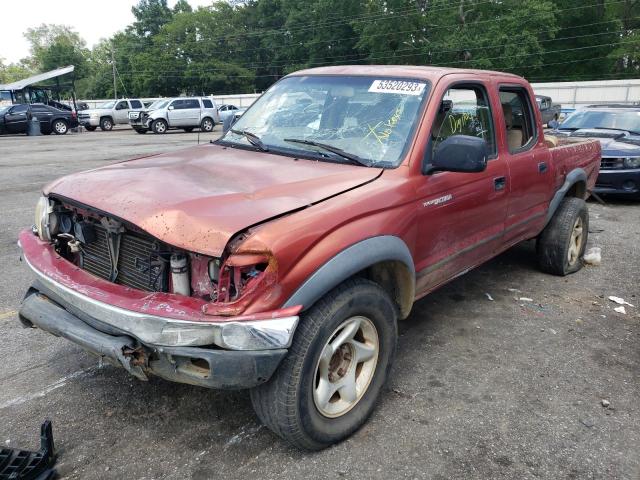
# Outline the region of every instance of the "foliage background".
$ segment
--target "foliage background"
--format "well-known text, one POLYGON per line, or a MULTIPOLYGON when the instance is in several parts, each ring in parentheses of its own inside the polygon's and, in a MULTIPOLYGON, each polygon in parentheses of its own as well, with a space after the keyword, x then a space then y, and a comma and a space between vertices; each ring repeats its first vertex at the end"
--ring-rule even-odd
POLYGON ((118 94, 132 96, 172 96, 181 94, 242 93, 262 91, 283 75, 302 68, 346 64, 399 64, 434 65, 502 70, 522 75, 533 81, 567 81, 640 77, 640 0, 275 0, 221 1, 193 10, 187 0, 179 0, 172 9, 165 0, 140 0, 132 10, 136 20, 124 30, 88 49, 84 41, 72 28, 62 25, 41 25, 24 33, 31 45, 31 55, 16 64, 4 64, 0 58, 0 83, 12 81, 33 73, 71 64, 76 65, 76 90, 80 98, 104 98, 113 96, 113 60, 116 66, 118 94))

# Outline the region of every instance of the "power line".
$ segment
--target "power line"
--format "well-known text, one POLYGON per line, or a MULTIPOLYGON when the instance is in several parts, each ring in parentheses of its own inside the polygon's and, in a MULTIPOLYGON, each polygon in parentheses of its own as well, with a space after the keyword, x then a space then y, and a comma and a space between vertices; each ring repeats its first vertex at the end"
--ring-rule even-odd
MULTIPOLYGON (((598 48, 606 46, 613 46, 640 43, 640 39, 623 42, 607 43, 565 49, 547 50, 543 52, 525 53, 520 53, 490 57, 479 57, 479 59, 451 61, 439 63, 431 63, 430 66, 448 66, 454 64, 472 64, 479 61, 496 60, 508 58, 533 56, 536 55, 545 55, 555 53, 560 53, 598 48)), ((165 71, 156 75, 169 78, 181 78, 185 76, 184 70, 174 70, 172 71, 165 71), (182 73, 182 75, 173 76, 168 73, 182 73)), ((416 55, 412 53, 403 55, 390 55, 369 57, 365 60, 383 60, 401 58, 416 55)), ((217 68, 213 69, 205 69, 187 70, 188 74, 209 73, 224 73, 228 71, 224 69, 217 68)), ((145 72, 131 72, 121 73, 122 75, 135 76, 144 76, 144 74, 153 72, 143 71, 145 72)), ((333 64, 343 62, 348 60, 335 60, 327 63, 333 64)), ((235 65, 249 69, 249 66, 235 65)), ((433 51, 434 55, 443 51, 433 51)), ((281 76, 276 74, 267 76, 281 76)), ((514 66, 513 68, 522 68, 514 66)), ((252 77, 248 75, 244 77, 252 77)), ((579 60, 584 62, 584 59, 579 60)))
MULTIPOLYGON (((343 58, 347 58, 350 60, 372 60, 386 58, 401 58, 422 53, 433 56, 444 53, 456 53, 463 50, 472 51, 485 50, 504 47, 504 43, 500 43, 481 47, 475 47, 438 50, 423 50, 429 47, 424 45, 395 50, 393 54, 386 57, 374 57, 358 54, 342 55, 327 57, 324 61, 318 62, 305 62, 305 66, 315 66, 331 64, 343 58), (405 55, 398 55, 397 52, 411 51, 415 53, 405 55)), ((571 36, 542 40, 538 40, 538 43, 545 43, 582 38, 586 38, 605 35, 615 35, 626 32, 626 30, 620 30, 616 31, 602 32, 582 35, 571 36)), ((248 64, 239 64, 244 68, 250 69, 263 67, 276 68, 289 66, 290 63, 257 62, 248 64)), ((165 70, 164 73, 171 73, 182 72, 182 70, 165 70)), ((528 42, 521 42, 517 43, 510 43, 509 46, 520 45, 524 45, 528 42)), ((574 28, 585 27, 595 25, 592 23, 576 26, 574 28)), ((224 69, 208 69, 205 71, 212 72, 219 71, 224 72, 224 69)), ((530 31, 528 33, 539 33, 544 30, 530 31)), ((602 23, 610 23, 608 22, 598 22, 595 24, 602 23)), ((640 16, 631 18, 635 19, 640 18, 640 16)), ((541 52, 544 54, 549 52, 541 52)))
MULTIPOLYGON (((410 34, 423 33, 426 31, 434 31, 456 27, 460 27, 459 23, 430 26, 396 32, 395 35, 402 34, 410 34)), ((256 48, 247 48, 242 50, 236 49, 227 49, 204 53, 186 55, 190 58, 209 57, 214 53, 227 54, 232 52, 237 54, 240 53, 254 52, 256 48)), ((503 16, 498 18, 475 22, 467 25, 470 29, 478 25, 483 25, 491 23, 498 23, 504 20, 509 20, 511 17, 503 16)), ((352 37, 345 37, 323 41, 319 43, 339 43, 348 40, 353 40, 361 38, 360 34, 352 37)), ((609 23, 620 22, 617 20, 608 20, 610 21, 596 22, 577 26, 567 27, 572 29, 609 23)), ((281 49, 289 49, 293 45, 280 45, 276 47, 272 46, 262 48, 270 52, 277 51, 281 49)), ((595 4, 581 6, 555 10, 555 13, 587 8, 595 6, 595 4)), ((384 32, 377 34, 368 34, 367 38, 387 37, 388 33, 384 32)), ((532 15, 530 19, 524 23, 532 23, 537 16, 542 15, 541 13, 532 15)), ((216 42, 216 37, 206 40, 208 42, 216 42)), ((538 30, 538 34, 548 31, 548 29, 538 30)), ((131 49, 124 49, 124 51, 136 51, 132 46, 131 49)), ((626 0, 620 0, 612 3, 619 3, 626 0)), ((387 19, 393 18, 388 16, 387 19)))
MULTIPOLYGON (((201 53, 181 54, 188 59, 206 58, 205 59, 211 58, 216 54, 222 54, 226 55, 233 53, 239 55, 258 50, 264 50, 272 53, 277 51, 290 49, 293 45, 281 45, 272 47, 236 49, 227 49, 201 53)), ((457 22, 453 24, 439 25, 395 32, 396 35, 401 34, 409 34, 424 33, 424 31, 431 31, 460 26, 457 22)), ((469 28, 490 23, 496 23, 510 19, 506 15, 498 18, 480 21, 468 24, 469 28)), ((567 27, 564 29, 573 29, 618 22, 620 20, 611 20, 567 27)), ((345 37, 323 41, 318 43, 339 43, 349 40, 353 40, 362 38, 359 35, 351 37, 345 37)), ((594 7, 598 4, 590 4, 581 6, 555 10, 556 13, 573 10, 594 7)), ((122 52, 135 53, 139 53, 139 49, 131 47, 118 50, 122 52)), ((388 36, 387 33, 367 35, 367 38, 376 38, 380 36, 388 36)), ((210 42, 227 37, 222 36, 206 40, 210 42)), ((275 65, 269 62, 268 65, 273 67, 287 65, 283 64, 275 65)), ((548 29, 542 29, 533 32, 540 33, 544 33, 548 29)), ((546 40, 539 40, 546 42, 560 40, 551 38, 546 40)), ((526 23, 533 22, 536 15, 532 16, 526 23)), ((619 0, 611 3, 619 3, 626 0, 619 0)), ((394 15, 387 15, 386 18, 392 18, 394 15)), ((255 35, 254 31, 246 33, 255 35)), ((476 47, 475 49, 484 48, 488 47, 476 47)), ((602 32, 603 35, 611 32, 602 32)), ((366 58, 366 53, 361 55, 366 58)), ((640 17, 632 17, 632 19, 636 19, 640 17)), ((468 48, 468 50, 474 50, 474 48, 468 48)), ((493 3, 490 1, 483 3, 493 3)), ((403 51, 409 49, 400 49, 403 51)))
MULTIPOLYGON (((542 68, 542 67, 559 65, 571 63, 576 63, 600 59, 609 58, 611 57, 604 55, 606 56, 598 56, 573 60, 565 60, 557 62, 551 62, 547 63, 535 64, 516 66, 503 69, 506 71, 517 69, 536 68, 542 68)), ((237 75, 231 74, 230 77, 237 78, 279 78, 284 75, 273 74, 259 75, 237 75)), ((147 78, 185 78, 185 75, 174 75, 154 74, 150 72, 146 72, 149 74, 137 74, 147 78)), ((446 66, 443 64, 432 64, 427 66, 446 66)), ((619 52, 623 55, 634 53, 632 52, 619 52)), ((506 56, 503 58, 509 58, 512 56, 506 56)), ((554 51, 550 51, 547 53, 554 53, 554 51)))

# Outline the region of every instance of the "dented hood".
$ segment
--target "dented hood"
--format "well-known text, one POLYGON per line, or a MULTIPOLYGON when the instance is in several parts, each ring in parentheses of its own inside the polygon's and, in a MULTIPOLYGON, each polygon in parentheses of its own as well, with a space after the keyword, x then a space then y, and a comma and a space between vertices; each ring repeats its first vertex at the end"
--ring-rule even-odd
POLYGON ((61 197, 95 208, 132 223, 160 240, 180 248, 213 256, 220 256, 231 237, 248 227, 288 212, 302 208, 373 180, 381 173, 380 169, 300 159, 208 144, 189 149, 121 163, 67 176, 53 182, 45 188, 45 194, 61 197))

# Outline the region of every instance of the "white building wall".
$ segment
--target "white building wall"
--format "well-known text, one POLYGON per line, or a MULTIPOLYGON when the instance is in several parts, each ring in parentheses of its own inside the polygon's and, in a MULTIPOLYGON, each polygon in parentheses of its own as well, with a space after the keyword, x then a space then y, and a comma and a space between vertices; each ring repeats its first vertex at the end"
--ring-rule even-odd
POLYGON ((565 82, 531 83, 535 93, 551 97, 554 103, 560 103, 563 108, 579 108, 586 105, 614 103, 619 104, 632 104, 640 101, 640 79, 629 79, 625 80, 590 81, 584 82, 565 82))

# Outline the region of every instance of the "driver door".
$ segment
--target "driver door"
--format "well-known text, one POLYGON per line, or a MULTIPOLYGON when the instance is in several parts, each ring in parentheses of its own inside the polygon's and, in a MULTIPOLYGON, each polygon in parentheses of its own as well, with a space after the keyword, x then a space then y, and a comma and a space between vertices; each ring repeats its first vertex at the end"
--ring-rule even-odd
POLYGON ((17 105, 11 108, 7 114, 5 114, 5 125, 8 131, 14 133, 26 133, 28 126, 28 119, 29 105, 21 104, 22 105, 17 105))
POLYGON ((450 83, 441 98, 440 108, 432 122, 432 128, 425 160, 427 164, 441 142, 450 136, 467 135, 483 138, 489 145, 490 154, 485 171, 476 173, 441 172, 425 175, 422 183, 418 189, 418 232, 416 246, 417 296, 426 293, 488 259, 500 248, 506 214, 508 191, 506 162, 498 155, 495 124, 495 113, 491 105, 495 103, 495 92, 482 81, 470 83, 450 83))
POLYGON ((167 119, 171 127, 184 126, 184 112, 185 100, 181 99, 173 101, 168 107, 167 119))
POLYGON ((128 122, 128 116, 129 106, 128 101, 122 100, 116 103, 115 110, 115 122, 119 124, 126 123, 128 122))

